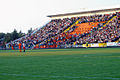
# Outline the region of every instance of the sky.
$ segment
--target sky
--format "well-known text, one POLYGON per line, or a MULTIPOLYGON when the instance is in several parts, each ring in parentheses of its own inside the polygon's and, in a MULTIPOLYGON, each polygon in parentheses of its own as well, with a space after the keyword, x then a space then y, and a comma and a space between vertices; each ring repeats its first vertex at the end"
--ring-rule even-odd
POLYGON ((41 27, 47 23, 51 20, 48 16, 47 18, 48 15, 65 14, 63 13, 79 12, 84 10, 93 9, 97 9, 113 7, 119 7, 120 9, 120 0, 0 0, 0 32, 6 33, 13 32, 14 28, 15 29, 19 32, 20 30, 25 33, 27 33, 27 32, 30 28, 35 29, 41 27))

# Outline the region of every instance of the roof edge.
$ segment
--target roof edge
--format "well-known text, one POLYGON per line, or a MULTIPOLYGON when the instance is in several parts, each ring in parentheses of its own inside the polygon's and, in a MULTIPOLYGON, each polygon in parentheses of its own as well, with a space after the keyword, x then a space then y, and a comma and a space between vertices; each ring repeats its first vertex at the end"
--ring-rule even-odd
POLYGON ((97 12, 110 11, 114 11, 112 10, 116 11, 114 10, 120 10, 120 8, 112 8, 108 9, 103 9, 97 10, 85 11, 79 12, 67 13, 54 15, 49 15, 46 17, 57 17, 64 16, 73 15, 80 14, 93 13, 97 12))

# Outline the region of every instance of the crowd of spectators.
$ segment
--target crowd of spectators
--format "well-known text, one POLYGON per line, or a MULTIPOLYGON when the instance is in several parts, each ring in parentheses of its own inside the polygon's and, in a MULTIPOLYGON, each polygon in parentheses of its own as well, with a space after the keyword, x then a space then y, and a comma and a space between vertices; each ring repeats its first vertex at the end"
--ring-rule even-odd
POLYGON ((52 47, 53 48, 58 47, 58 48, 63 46, 64 45, 68 44, 66 45, 72 44, 70 45, 85 44, 86 42, 91 43, 99 43, 110 42, 115 41, 118 37, 119 39, 120 31, 118 18, 120 15, 120 13, 114 13, 112 14, 96 15, 88 16, 76 17, 60 19, 56 19, 52 20, 48 23, 42 28, 38 30, 33 32, 35 34, 29 34, 21 38, 16 40, 9 43, 12 46, 18 46, 15 44, 21 43, 25 43, 27 48, 35 48, 35 45, 38 44, 38 47, 43 48, 48 48, 52 47), (103 27, 104 23, 99 23, 96 28, 95 26, 89 33, 79 34, 70 34, 79 26, 74 26, 70 27, 73 24, 78 20, 79 20, 79 24, 89 22, 106 22, 112 18, 113 16, 117 16, 117 17, 113 19, 110 23, 103 27), (70 28, 68 31, 64 32, 69 26, 70 28))

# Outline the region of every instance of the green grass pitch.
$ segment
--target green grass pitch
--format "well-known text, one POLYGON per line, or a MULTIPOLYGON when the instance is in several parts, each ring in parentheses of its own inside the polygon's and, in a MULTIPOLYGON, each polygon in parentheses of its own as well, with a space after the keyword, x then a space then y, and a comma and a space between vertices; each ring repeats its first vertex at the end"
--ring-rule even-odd
POLYGON ((120 80, 120 48, 92 48, 84 49, 79 48, 75 49, 47 49, 31 50, 27 50, 24 54, 24 52, 21 53, 17 50, 0 50, 0 80, 120 80))

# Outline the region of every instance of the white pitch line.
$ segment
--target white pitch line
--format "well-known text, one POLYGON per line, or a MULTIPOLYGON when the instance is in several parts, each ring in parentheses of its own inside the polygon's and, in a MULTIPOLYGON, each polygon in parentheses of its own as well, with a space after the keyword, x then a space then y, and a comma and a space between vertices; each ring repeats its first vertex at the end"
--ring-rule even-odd
POLYGON ((38 75, 24 74, 14 74, 4 73, 0 73, 0 75, 5 75, 16 76, 29 77, 35 77, 48 78, 48 77, 51 78, 81 78, 94 79, 102 79, 115 80, 120 80, 120 78, 116 78, 108 77, 94 77, 80 76, 76 77, 72 76, 46 76, 38 75))

